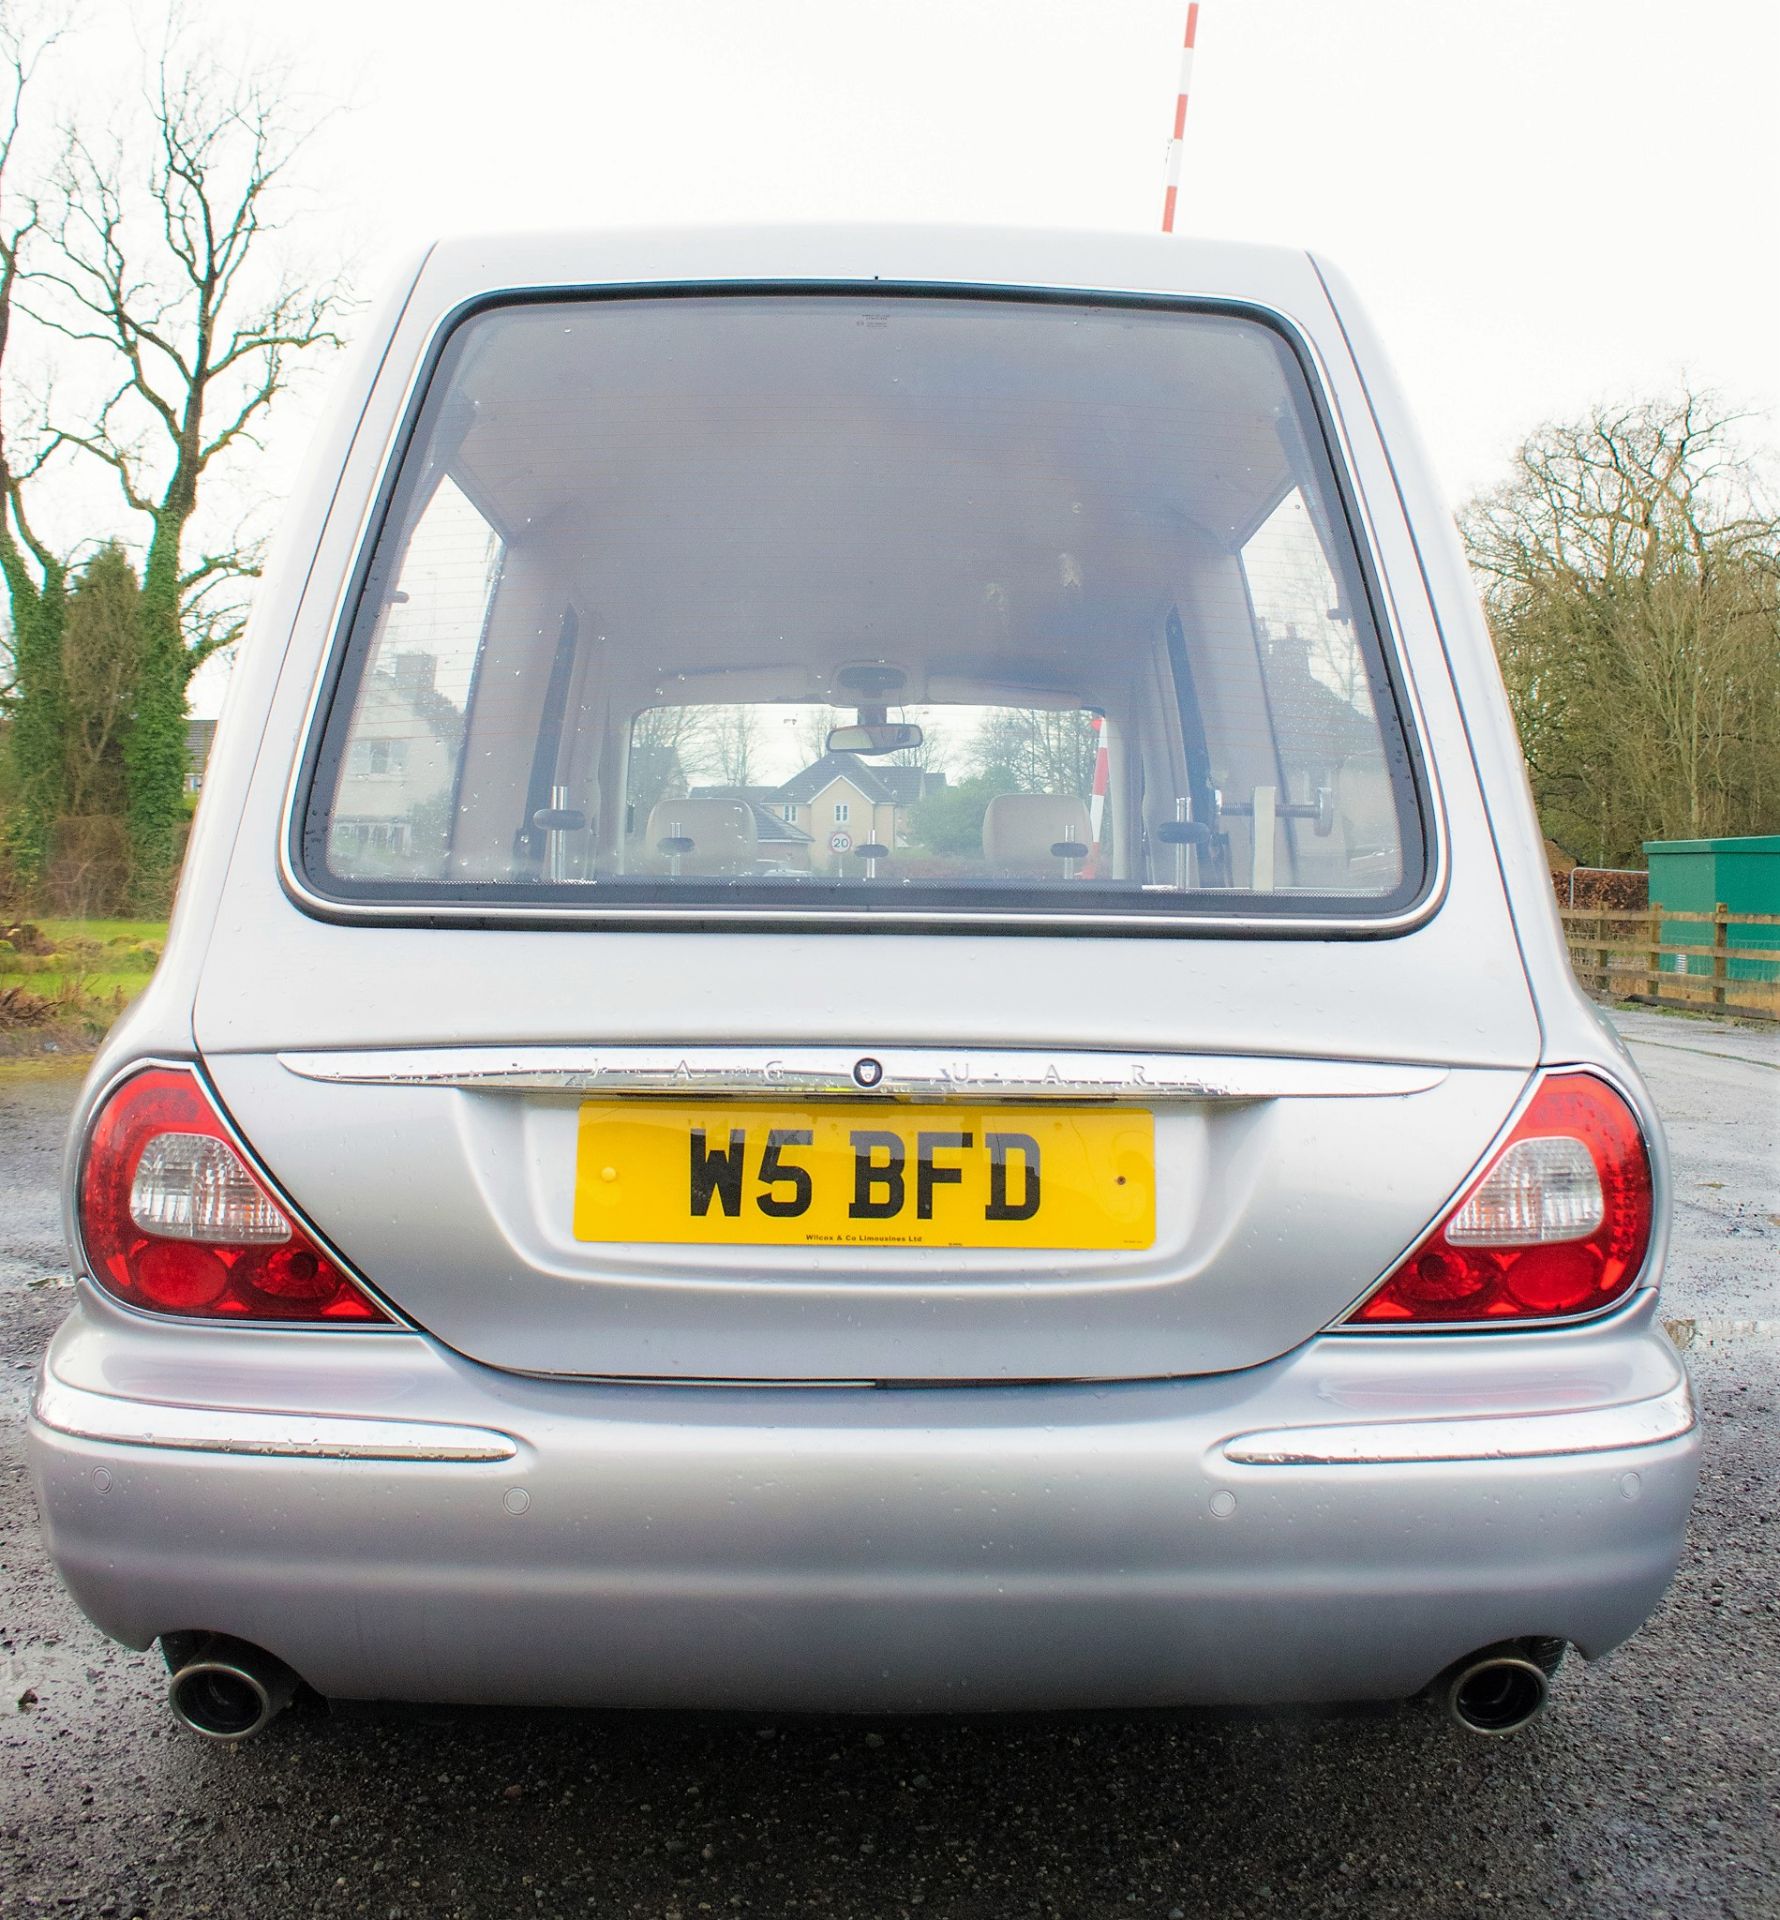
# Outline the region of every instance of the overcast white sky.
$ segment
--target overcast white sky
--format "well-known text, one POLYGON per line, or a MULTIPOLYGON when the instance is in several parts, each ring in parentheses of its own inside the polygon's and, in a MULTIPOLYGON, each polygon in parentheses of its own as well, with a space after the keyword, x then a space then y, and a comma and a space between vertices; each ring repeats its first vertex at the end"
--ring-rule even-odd
MULTIPOLYGON (((1527 428, 1601 396, 1655 390, 1686 374, 1760 410, 1780 404, 1780 5, 1770 0, 1271 0, 1203 0, 1179 225, 1182 232, 1315 245, 1347 268, 1390 345, 1454 501, 1490 482, 1527 428)), ((310 157, 322 198, 307 235, 318 254, 351 243, 370 287, 404 250, 441 231, 526 226, 802 219, 1016 223, 1141 230, 1158 226, 1184 0, 482 0, 187 0, 187 15, 238 48, 288 52, 320 95, 341 105, 310 157)), ((273 424, 275 465, 294 457, 315 402, 299 395, 273 424)), ((156 7, 136 0, 146 35, 156 7)))
MULTIPOLYGON (((1455 497, 1487 481, 1529 425, 1603 394, 1695 376, 1759 407, 1780 403, 1780 7, 1762 0, 1203 0, 1186 150, 1181 231, 1322 247, 1353 276, 1390 344, 1455 497)), ((442 230, 528 225, 796 219, 931 220, 1150 229, 1158 223, 1185 0, 503 0, 305 0, 301 54, 336 47, 316 70, 328 93, 354 103, 325 140, 332 201, 363 224, 368 269, 382 253, 442 230)))

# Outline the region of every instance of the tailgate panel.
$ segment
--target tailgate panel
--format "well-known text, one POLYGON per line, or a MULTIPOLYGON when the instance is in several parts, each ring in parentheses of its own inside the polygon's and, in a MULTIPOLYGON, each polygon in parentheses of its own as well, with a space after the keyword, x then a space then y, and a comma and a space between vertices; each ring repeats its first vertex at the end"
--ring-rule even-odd
MULTIPOLYGON (((1154 1117, 1155 1233, 1149 1246, 1077 1248, 626 1243, 577 1238, 574 1214, 582 1099, 574 1092, 497 1085, 376 1084, 313 1079, 268 1055, 220 1055, 207 1062, 228 1111, 311 1222, 387 1297, 460 1353, 495 1366, 546 1374, 718 1379, 953 1379, 1124 1378, 1223 1370, 1258 1364, 1295 1346, 1340 1314, 1420 1232, 1509 1114, 1527 1076, 1514 1067, 1422 1071, 1417 1093, 1129 1101, 1154 1117)), ((997 1111, 978 1096, 959 1113, 997 1111)))

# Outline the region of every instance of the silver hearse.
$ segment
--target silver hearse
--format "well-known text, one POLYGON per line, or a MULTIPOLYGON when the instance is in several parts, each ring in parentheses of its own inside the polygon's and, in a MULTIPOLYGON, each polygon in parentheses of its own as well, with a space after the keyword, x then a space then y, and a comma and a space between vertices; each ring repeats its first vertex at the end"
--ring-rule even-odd
POLYGON ((1430 1693, 1475 1730, 1507 1733, 1535 1716, 1565 1647, 1600 1656, 1647 1619, 1677 1563, 1699 1452, 1686 1376, 1656 1317, 1668 1198, 1663 1142, 1645 1089, 1568 971, 1513 731, 1451 525, 1374 337, 1340 276, 1310 255, 1150 238, 940 231, 772 230, 509 238, 438 246, 395 289, 316 449, 236 671, 162 968, 97 1060, 75 1121, 68 1217, 80 1294, 37 1383, 30 1446, 49 1548, 76 1601, 108 1635, 166 1651, 178 1715, 218 1739, 257 1732, 300 1684, 342 1698, 868 1712, 1366 1701, 1430 1693))

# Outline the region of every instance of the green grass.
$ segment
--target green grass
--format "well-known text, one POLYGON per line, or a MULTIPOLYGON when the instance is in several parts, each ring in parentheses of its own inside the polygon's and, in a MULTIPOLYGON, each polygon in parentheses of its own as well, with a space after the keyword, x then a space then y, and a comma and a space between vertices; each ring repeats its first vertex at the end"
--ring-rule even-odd
POLYGON ((56 963, 21 971, 7 963, 0 963, 0 988, 15 986, 49 1000, 69 993, 85 1002, 106 1002, 108 1014, 122 1010, 109 1005, 120 993, 125 1004, 147 985, 150 969, 107 970, 56 963))
POLYGON ((72 1049, 48 1054, 9 1055, 0 1053, 0 1086, 27 1081, 77 1078, 86 1072, 92 1057, 90 1050, 72 1049))
POLYGON ((31 921, 45 938, 52 943, 71 940, 106 944, 119 938, 137 942, 148 941, 158 946, 164 944, 167 928, 167 921, 104 919, 93 920, 38 918, 31 921))
MULTIPOLYGON (((80 1032, 96 1039, 147 983, 165 943, 166 922, 141 920, 40 918, 21 923, 35 928, 38 939, 27 951, 23 945, 0 944, 0 995, 11 989, 53 1006, 51 1033, 80 1032)), ((11 923, 0 920, 0 942, 11 923)), ((36 1031, 35 1025, 18 1029, 21 1036, 36 1031)))

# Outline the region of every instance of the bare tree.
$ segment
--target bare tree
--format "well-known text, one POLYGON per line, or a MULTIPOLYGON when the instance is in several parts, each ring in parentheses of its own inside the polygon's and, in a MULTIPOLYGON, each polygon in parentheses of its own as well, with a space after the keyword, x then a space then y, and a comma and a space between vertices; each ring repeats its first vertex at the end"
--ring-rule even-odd
POLYGON ((0 653, 0 707, 9 717, 6 750, 14 807, 6 823, 7 849, 19 878, 34 885, 47 858, 51 826, 60 803, 63 771, 60 654, 68 570, 65 560, 38 536, 26 512, 26 491, 56 447, 53 438, 39 437, 35 443, 19 438, 14 325, 17 295, 29 248, 41 231, 37 200, 17 193, 16 182, 28 94, 42 62, 59 37, 54 31, 34 34, 9 10, 0 10, 0 572, 7 594, 9 630, 0 653))
POLYGON ((1764 507, 1754 473, 1735 445, 1736 418, 1706 395, 1684 392, 1668 400, 1593 410, 1584 420, 1544 427, 1522 447, 1509 481, 1468 508, 1463 521, 1548 833, 1602 865, 1633 861, 1643 839, 1764 831, 1780 809, 1780 518, 1764 507))
POLYGON ((714 709, 709 724, 707 746, 709 761, 721 785, 744 788, 751 784, 758 748, 754 710, 739 704, 714 709))
POLYGON ((176 25, 159 57, 148 98, 152 140, 145 162, 121 148, 103 154, 79 133, 69 138, 53 230, 54 259, 32 273, 41 319, 69 339, 105 351, 118 371, 91 426, 61 425, 55 441, 79 449, 112 470, 127 507, 149 523, 142 572, 142 651, 136 710, 126 747, 132 831, 146 895, 164 887, 171 876, 182 809, 184 690, 197 665, 237 636, 241 619, 234 593, 258 572, 257 553, 236 543, 193 555, 187 545, 205 477, 231 453, 258 445, 256 427, 287 383, 294 356, 338 342, 343 289, 331 278, 314 287, 269 272, 268 243, 277 235, 286 176, 309 131, 290 107, 278 75, 266 69, 234 77, 181 45, 176 25))
POLYGON ((643 833, 653 806, 660 800, 685 795, 699 730, 699 709, 682 706, 658 706, 639 713, 632 725, 627 770, 627 800, 634 813, 633 832, 643 833))
POLYGON ((828 734, 835 726, 852 722, 852 715, 830 706, 799 706, 791 709, 783 722, 795 752, 805 768, 820 760, 825 753, 828 734))
POLYGON ((949 729, 930 718, 922 722, 922 739, 919 745, 894 752, 888 758, 887 765, 916 770, 927 775, 946 767, 951 748, 949 729))
POLYGON ((986 714, 970 744, 970 773, 1016 791, 1087 797, 1091 790, 1099 739, 1086 709, 1027 709, 997 708, 986 714))

